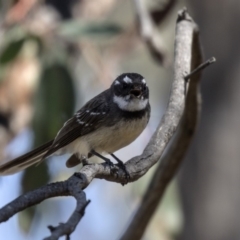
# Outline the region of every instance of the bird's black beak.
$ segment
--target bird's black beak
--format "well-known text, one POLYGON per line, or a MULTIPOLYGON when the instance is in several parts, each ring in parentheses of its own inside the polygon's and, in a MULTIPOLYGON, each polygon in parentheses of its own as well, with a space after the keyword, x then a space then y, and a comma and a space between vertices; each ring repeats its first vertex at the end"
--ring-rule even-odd
POLYGON ((141 87, 134 87, 131 91, 130 89, 130 94, 136 96, 134 97, 138 97, 138 98, 142 95, 142 91, 141 87))

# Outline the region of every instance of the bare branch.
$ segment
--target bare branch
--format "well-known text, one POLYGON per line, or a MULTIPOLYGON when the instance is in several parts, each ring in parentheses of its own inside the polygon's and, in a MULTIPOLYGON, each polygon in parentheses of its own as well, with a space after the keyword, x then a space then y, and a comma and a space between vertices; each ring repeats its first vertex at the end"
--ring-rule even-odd
MULTIPOLYGON (((149 222, 159 203, 168 184, 174 176, 179 167, 179 166, 182 161, 190 143, 196 129, 198 116, 200 105, 199 100, 198 85, 200 78, 199 71, 210 64, 208 63, 196 68, 191 74, 192 78, 189 85, 183 117, 176 136, 169 150, 159 164, 147 189, 136 213, 126 231, 120 239, 125 240, 135 239, 136 240, 141 238, 149 222)), ((175 52, 175 63, 174 67, 175 75, 175 81, 183 81, 184 68, 188 69, 197 67, 201 63, 202 59, 201 54, 197 28, 195 24, 185 10, 179 12, 179 17, 176 29, 175 52)))
POLYGON ((160 24, 169 14, 169 13, 173 8, 176 3, 176 0, 168 0, 163 3, 161 2, 157 2, 157 3, 159 6, 154 7, 150 12, 151 17, 153 20, 155 24, 160 24))
MULTIPOLYGON (((139 33, 143 40, 145 41, 150 53, 152 54, 153 58, 159 62, 160 64, 167 65, 168 60, 166 58, 166 52, 164 48, 162 37, 156 29, 156 25, 154 23, 152 19, 152 17, 148 11, 143 0, 134 0, 135 4, 138 18, 137 19, 137 25, 139 33)), ((168 4, 166 4, 167 9, 168 8, 168 4)), ((167 12, 170 10, 169 8, 167 12)))
POLYGON ((7 221, 10 217, 19 212, 27 208, 37 204, 41 202, 46 199, 58 196, 72 196, 76 199, 77 203, 76 208, 71 216, 67 222, 61 224, 57 227, 48 227, 51 231, 51 236, 45 239, 51 240, 55 240, 64 235, 69 236, 75 229, 84 214, 84 211, 89 202, 86 199, 85 193, 81 190, 82 186, 85 181, 82 177, 77 174, 72 175, 67 181, 59 182, 48 184, 40 188, 27 193, 22 195, 7 205, 0 209, 0 222, 7 221))
POLYGON ((77 202, 77 206, 75 210, 67 222, 63 224, 64 223, 60 223, 58 227, 48 226, 48 227, 51 232, 51 236, 44 239, 45 240, 56 240, 65 235, 70 239, 70 235, 75 229, 77 225, 83 216, 85 212, 85 209, 90 202, 90 200, 84 203, 83 205, 83 201, 87 201, 85 199, 85 195, 83 191, 79 191, 76 195, 77 202))

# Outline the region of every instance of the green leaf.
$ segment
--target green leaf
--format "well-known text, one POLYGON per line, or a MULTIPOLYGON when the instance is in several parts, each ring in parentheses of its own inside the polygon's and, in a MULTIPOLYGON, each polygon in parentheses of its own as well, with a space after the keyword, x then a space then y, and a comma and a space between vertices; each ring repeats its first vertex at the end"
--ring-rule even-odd
POLYGON ((25 38, 23 39, 16 40, 11 42, 5 47, 0 55, 0 62, 1 64, 5 64, 13 60, 18 54, 22 48, 25 40, 26 40, 25 38))
POLYGON ((0 54, 0 64, 6 64, 12 61, 17 57, 23 46, 26 41, 34 41, 38 45, 38 49, 40 53, 43 48, 43 43, 40 37, 39 36, 27 33, 24 34, 24 35, 19 38, 20 37, 14 36, 8 36, 5 41, 8 41, 0 54))
POLYGON ((35 106, 36 111, 35 116, 33 123, 34 132, 36 133, 36 145, 40 145, 45 141, 47 141, 55 137, 58 131, 62 126, 65 121, 70 118, 73 112, 75 103, 75 98, 74 83, 71 75, 67 68, 63 64, 55 63, 50 66, 46 67, 43 71, 38 92, 36 97, 35 106))
POLYGON ((99 37, 105 37, 109 38, 121 33, 123 30, 120 26, 115 24, 109 23, 82 23, 74 21, 64 23, 59 30, 59 34, 62 36, 75 39, 77 38, 84 37, 92 37, 90 38, 99 37))
MULTIPOLYGON (((38 146, 55 137, 58 131, 66 120, 71 117, 74 109, 75 99, 74 83, 71 75, 67 67, 62 64, 54 62, 56 63, 44 68, 35 101, 35 114, 33 122, 33 127, 35 134, 35 146, 38 146)), ((46 161, 37 166, 33 166, 25 171, 22 180, 22 192, 26 192, 37 188, 47 183, 50 178, 46 161)), ((28 232, 31 226, 33 218, 36 213, 36 208, 34 207, 27 210, 23 211, 19 220, 21 228, 26 232, 28 232)))

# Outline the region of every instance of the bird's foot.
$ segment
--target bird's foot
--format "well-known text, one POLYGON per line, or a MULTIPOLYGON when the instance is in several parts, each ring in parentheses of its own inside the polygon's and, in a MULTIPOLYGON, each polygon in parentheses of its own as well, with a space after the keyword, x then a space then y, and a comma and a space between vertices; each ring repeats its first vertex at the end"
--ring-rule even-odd
POLYGON ((114 164, 110 159, 106 158, 104 160, 106 163, 110 168, 110 170, 112 174, 115 174, 117 169, 116 168, 114 164))
POLYGON ((91 154, 92 154, 100 158, 106 162, 106 166, 107 164, 110 168, 110 170, 112 174, 116 173, 116 168, 114 164, 112 163, 114 162, 109 161, 111 160, 103 156, 94 150, 91 150, 91 154))
POLYGON ((112 153, 111 152, 111 156, 119 163, 117 164, 119 168, 120 168, 124 171, 126 180, 126 183, 124 184, 123 182, 122 185, 123 185, 127 184, 129 182, 130 176, 129 172, 127 171, 126 166, 119 158, 112 153))
POLYGON ((89 158, 84 157, 86 158, 84 158, 81 160, 83 165, 83 166, 90 165, 91 165, 91 164, 88 159, 89 158))
POLYGON ((127 184, 128 183, 130 179, 130 175, 126 168, 126 165, 121 161, 122 162, 118 162, 118 164, 117 164, 119 168, 123 170, 125 175, 126 183, 121 183, 123 186, 127 184))

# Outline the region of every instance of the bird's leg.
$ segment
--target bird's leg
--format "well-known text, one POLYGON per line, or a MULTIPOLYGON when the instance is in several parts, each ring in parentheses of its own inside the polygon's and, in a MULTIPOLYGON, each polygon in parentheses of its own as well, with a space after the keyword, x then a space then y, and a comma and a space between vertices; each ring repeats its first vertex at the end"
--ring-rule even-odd
POLYGON ((122 161, 112 153, 108 153, 118 162, 118 164, 121 168, 125 168, 125 166, 123 162, 124 161, 122 161))
POLYGON ((117 157, 112 153, 109 154, 118 162, 118 166, 125 172, 125 175, 127 179, 130 179, 130 175, 127 170, 125 164, 117 157))
MULTIPOLYGON (((129 179, 130 179, 130 176, 128 172, 124 163, 112 153, 108 153, 118 162, 118 165, 125 173, 126 178, 129 179)), ((102 159, 110 166, 111 170, 111 171, 116 172, 112 170, 114 170, 114 164, 110 161, 111 160, 103 156, 94 150, 91 150, 91 154, 92 154, 102 159)), ((123 183, 122 185, 124 185, 123 183)))
POLYGON ((100 158, 106 162, 111 168, 111 170, 114 166, 114 164, 110 161, 111 160, 103 156, 94 150, 91 150, 91 153, 96 156, 100 158))
POLYGON ((81 160, 81 161, 83 165, 83 166, 90 165, 92 164, 89 162, 87 157, 85 156, 83 156, 81 160))

